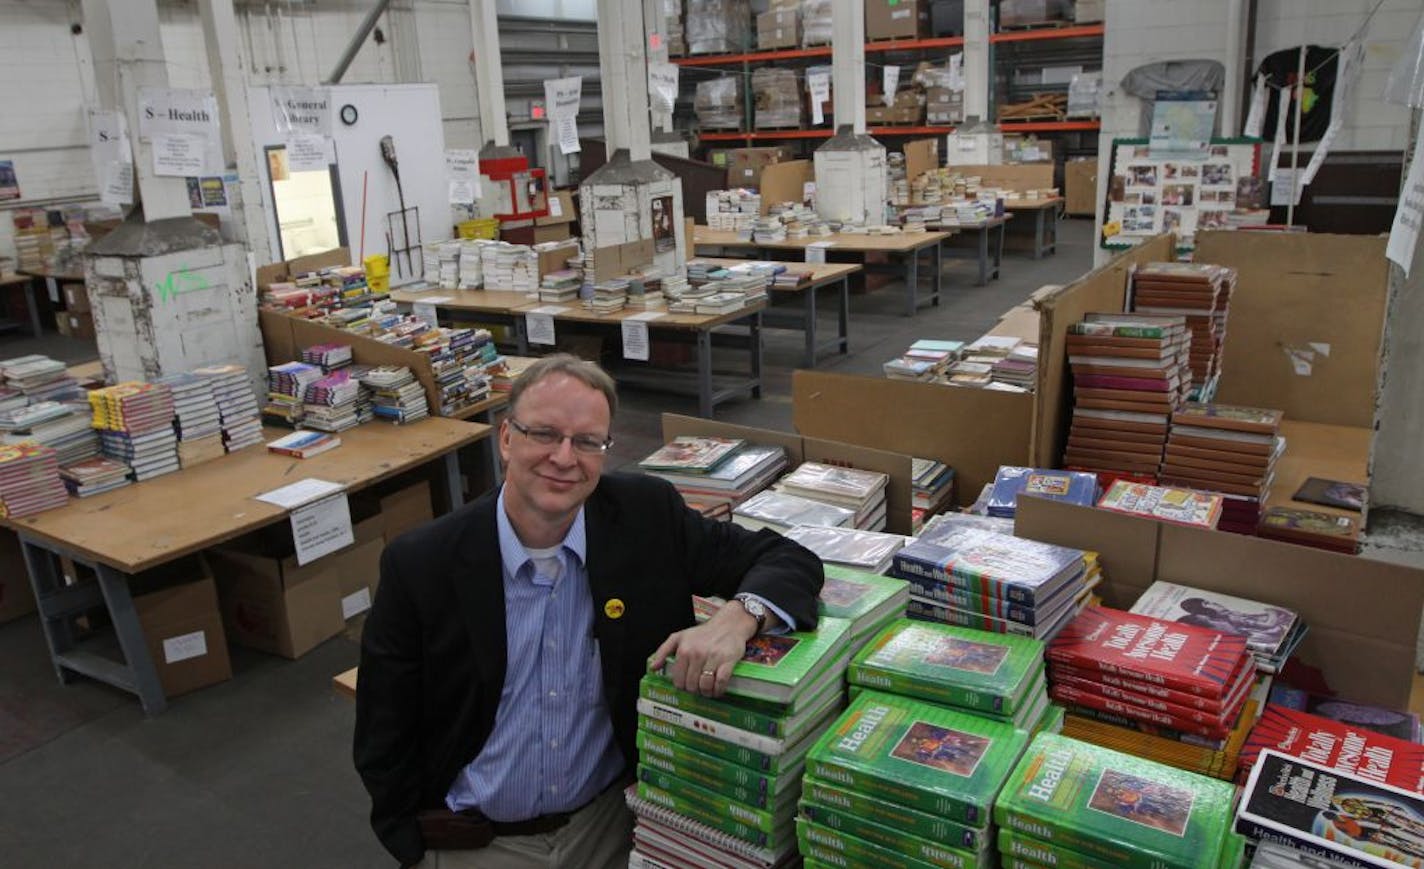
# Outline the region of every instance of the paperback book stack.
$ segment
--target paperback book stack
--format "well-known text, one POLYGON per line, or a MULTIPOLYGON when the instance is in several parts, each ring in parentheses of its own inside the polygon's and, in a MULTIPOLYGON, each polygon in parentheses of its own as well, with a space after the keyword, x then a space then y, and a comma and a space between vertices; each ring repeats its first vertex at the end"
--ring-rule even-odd
POLYGON ((91 391, 89 399, 93 414, 93 427, 100 432, 101 449, 105 456, 128 465, 133 479, 139 482, 180 469, 174 425, 174 406, 172 393, 168 385, 128 382, 91 391))
POLYGON ((733 508, 732 521, 750 530, 769 529, 785 535, 795 526, 824 526, 853 528, 854 511, 847 508, 773 489, 765 489, 733 508))
MULTIPOLYGON (((1188 758, 1204 763, 1194 771, 1229 779, 1260 703, 1247 701, 1257 683, 1255 661, 1242 635, 1096 606, 1087 608, 1047 646, 1050 696, 1075 716, 1203 748, 1209 751, 1154 754, 1151 759, 1185 766, 1188 758)), ((1116 735, 1126 741, 1129 732, 1116 735)))
POLYGON ((269 367, 267 401, 262 410, 262 421, 267 424, 294 428, 303 421, 303 398, 309 386, 324 376, 323 369, 318 365, 294 361, 269 367))
POLYGON ((998 846, 1005 867, 1047 866, 1140 869, 1236 869, 1242 859, 1245 841, 1231 834, 1234 785, 1054 733, 1039 733, 1015 766, 993 812, 999 828, 998 846))
POLYGON ((372 369, 360 378, 360 383, 371 390, 373 411, 376 417, 399 424, 405 424, 425 418, 429 415, 429 406, 425 391, 409 368, 404 366, 381 366, 372 369))
POLYGON ((132 482, 129 477, 129 468, 126 464, 101 456, 97 456, 60 468, 59 475, 65 487, 70 495, 82 498, 99 494, 128 485, 132 482))
POLYGON ((1020 496, 1037 497, 1092 507, 1096 502, 1098 493, 1097 477, 1091 473, 1009 466, 1000 466, 986 505, 988 516, 1013 519, 1020 496))
POLYGON ((1027 734, 1001 722, 912 698, 863 689, 809 752, 797 831, 802 856, 818 865, 992 869, 995 865, 992 809, 1028 739, 1027 734))
POLYGON ((221 421, 224 447, 228 454, 263 442, 260 414, 247 370, 240 365, 230 364, 195 369, 193 373, 210 381, 221 421))
POLYGON ((883 369, 887 377, 893 379, 932 380, 943 375, 949 366, 958 360, 964 347, 963 342, 949 340, 921 339, 916 341, 899 357, 884 364, 883 369))
POLYGON ((643 676, 638 703, 638 784, 627 800, 636 817, 634 850, 664 865, 782 865, 795 859, 793 820, 808 750, 844 706, 844 673, 848 655, 848 624, 840 619, 822 618, 817 631, 755 637, 735 667, 725 695, 716 699, 677 690, 666 672, 643 676))
POLYGON ((857 686, 922 700, 999 721, 1033 734, 1050 716, 1044 664, 1044 643, 1031 638, 903 619, 889 625, 854 656, 847 674, 853 692, 857 686))
POLYGON ((443 328, 430 329, 418 338, 415 349, 429 358, 440 400, 440 415, 449 416, 488 397, 490 390, 487 369, 499 359, 490 331, 474 328, 443 328))
POLYGON ((308 385, 303 396, 302 426, 324 432, 340 432, 358 425, 357 404, 361 388, 359 381, 354 378, 349 370, 339 370, 326 375, 308 385))
POLYGON ((351 365, 353 361, 353 353, 351 345, 336 343, 324 343, 305 348, 302 352, 302 362, 320 366, 324 372, 329 373, 337 369, 351 365))
POLYGON ((1340 721, 1268 702, 1263 714, 1253 727, 1241 752, 1238 778, 1244 782, 1264 750, 1276 751, 1345 773, 1359 775, 1371 780, 1418 792, 1424 775, 1424 745, 1376 731, 1369 727, 1340 721))
POLYGON ((1278 410, 1213 404, 1188 403, 1173 412, 1170 434, 1160 475, 1161 483, 1223 494, 1222 514, 1218 529, 1251 535, 1255 533, 1274 477, 1276 462, 1285 450, 1285 439, 1278 435, 1282 412, 1278 410))
POLYGON ((1132 276, 1131 290, 1133 311, 1144 314, 1183 317, 1191 334, 1189 362, 1191 387, 1199 400, 1209 400, 1220 372, 1221 350, 1224 340, 1230 299, 1238 276, 1234 269, 1212 264, 1179 262, 1150 263, 1137 269, 1132 276))
POLYGON ((1274 842, 1292 847, 1316 859, 1323 858, 1345 866, 1376 867, 1424 866, 1424 798, 1417 790, 1394 787, 1360 771, 1348 773, 1271 750, 1262 752, 1242 793, 1236 814, 1235 831, 1255 842, 1274 842))
POLYGON ((956 477, 954 469, 935 459, 912 458, 912 531, 918 534, 926 517, 942 511, 952 502, 956 492, 956 477))
POLYGON ((1262 515, 1257 531, 1258 536, 1348 554, 1354 554, 1358 551, 1360 530, 1359 521, 1353 517, 1285 506, 1267 508, 1262 515))
POLYGON ((1111 314, 1089 314, 1084 321, 1070 324, 1066 340, 1074 386, 1074 409, 1064 463, 1068 468, 1135 477, 1154 483, 1166 441, 1170 414, 1186 397, 1190 384, 1188 361, 1189 340, 1184 318, 1154 317, 1111 314))
POLYGON ((62 466, 85 460, 99 454, 99 439, 92 427, 89 414, 80 412, 78 404, 42 401, 0 412, 0 442, 9 444, 30 441, 49 447, 56 452, 57 459, 62 466))
POLYGON ((459 270, 459 284, 460 288, 475 289, 483 288, 484 278, 482 264, 482 251, 487 241, 482 239, 466 239, 461 241, 457 265, 459 270))
POLYGON ((1215 528, 1221 516, 1223 498, 1219 494, 1172 487, 1156 486, 1116 479, 1107 489, 1097 504, 1098 508, 1186 526, 1207 529, 1215 528))
POLYGON ((761 212, 761 196, 757 191, 743 188, 708 191, 705 199, 707 224, 710 229, 739 232, 749 230, 754 226, 761 212))
POLYGON ((178 440, 177 449, 181 468, 191 467, 224 455, 221 418, 211 380, 192 373, 180 373, 161 378, 158 382, 171 389, 174 407, 174 429, 178 440))
POLYGON ((992 364, 990 373, 991 383, 985 388, 1025 392, 1032 391, 1036 385, 1038 358, 1038 347, 1034 344, 1021 343, 1016 346, 1002 359, 992 364))
POLYGON ((622 310, 626 306, 628 293, 629 281, 625 278, 613 278, 593 285, 593 295, 589 298, 583 299, 582 305, 596 314, 602 315, 615 313, 622 310))
POLYGON ((778 491, 849 509, 854 513, 850 525, 861 530, 881 531, 885 528, 887 515, 886 492, 889 480, 889 474, 810 462, 805 462, 781 479, 774 488, 778 491))
POLYGON ((20 392, 33 404, 48 401, 60 401, 80 397, 81 393, 74 378, 68 375, 65 363, 42 355, 33 354, 6 360, 0 362, 0 372, 7 387, 20 392))
POLYGON ((1129 611, 1151 618, 1215 629, 1244 636, 1258 672, 1277 674, 1304 637, 1308 627, 1294 610, 1160 580, 1153 583, 1138 599, 1129 611))
POLYGON ((835 565, 876 574, 884 574, 892 564, 894 554, 905 545, 907 539, 899 535, 859 530, 852 528, 816 526, 795 526, 784 534, 813 552, 827 565, 835 565))
MULTIPOLYGON (((1023 539, 961 521, 945 521, 934 524, 896 554, 891 575, 907 580, 911 585, 909 613, 912 618, 999 633, 1018 634, 1043 640, 1052 636, 1070 620, 1087 598, 1085 553, 1079 550, 1023 539)), ((945 520, 958 520, 962 517, 945 516, 945 520)))
POLYGON ((483 246, 481 251, 482 261, 481 266, 485 289, 536 294, 539 286, 538 255, 531 247, 503 242, 490 242, 483 246))
POLYGON ((541 279, 538 294, 540 301, 549 302, 571 302, 578 298, 579 290, 582 285, 583 277, 581 272, 571 269, 564 269, 546 273, 541 279))
POLYGON ((0 517, 17 518, 64 505, 68 499, 68 492, 59 475, 59 467, 55 453, 52 449, 33 442, 25 442, 17 444, 0 445, 0 517))
POLYGON ((767 486, 786 466, 785 450, 778 446, 751 445, 740 439, 690 436, 680 436, 639 462, 640 469, 671 482, 691 508, 713 518, 730 519, 731 509, 767 486))

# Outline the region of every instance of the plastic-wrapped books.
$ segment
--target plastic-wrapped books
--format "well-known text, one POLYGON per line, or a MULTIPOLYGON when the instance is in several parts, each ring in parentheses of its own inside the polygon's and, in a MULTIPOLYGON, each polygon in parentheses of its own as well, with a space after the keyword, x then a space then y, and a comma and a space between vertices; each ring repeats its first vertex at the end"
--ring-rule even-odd
POLYGON ((906 538, 900 535, 838 527, 810 526, 795 526, 785 534, 812 551, 825 562, 868 571, 874 573, 884 573, 893 562, 893 555, 906 544, 906 538))
POLYGON ((754 530, 765 527, 782 533, 797 525, 849 526, 855 514, 852 510, 792 494, 767 489, 739 505, 734 511, 733 522, 754 530))

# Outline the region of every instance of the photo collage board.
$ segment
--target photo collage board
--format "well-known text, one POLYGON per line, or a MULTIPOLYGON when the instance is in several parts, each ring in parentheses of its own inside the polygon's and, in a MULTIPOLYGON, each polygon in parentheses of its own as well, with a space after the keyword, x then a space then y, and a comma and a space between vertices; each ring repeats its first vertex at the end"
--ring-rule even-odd
POLYGON ((1266 185, 1258 175, 1260 164, 1260 142, 1254 139, 1212 139, 1207 158, 1187 161, 1175 156, 1151 156, 1147 139, 1114 139, 1103 221, 1102 247, 1113 249, 1130 247, 1147 238, 1165 232, 1177 233, 1180 248, 1191 248, 1197 229, 1231 229, 1230 214, 1239 210, 1261 209, 1266 185))

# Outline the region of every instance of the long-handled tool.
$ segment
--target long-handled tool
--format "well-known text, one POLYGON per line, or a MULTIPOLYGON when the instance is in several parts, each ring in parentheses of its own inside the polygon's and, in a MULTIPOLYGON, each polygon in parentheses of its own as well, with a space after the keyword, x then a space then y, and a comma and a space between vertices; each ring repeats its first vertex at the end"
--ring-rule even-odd
MULTIPOLYGON (((393 139, 391 135, 384 135, 380 141, 380 147, 383 160, 393 173, 397 188, 403 232, 403 251, 405 254, 407 274, 414 275, 414 268, 410 245, 410 237, 403 191, 393 139)), ((399 266, 399 259, 393 256, 392 258, 399 266)))

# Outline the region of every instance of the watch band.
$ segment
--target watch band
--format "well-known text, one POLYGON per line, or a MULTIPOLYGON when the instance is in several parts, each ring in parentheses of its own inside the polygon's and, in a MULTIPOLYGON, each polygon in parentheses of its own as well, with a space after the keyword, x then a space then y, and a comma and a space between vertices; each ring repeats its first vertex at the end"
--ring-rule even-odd
POLYGON ((764 604, 746 594, 737 594, 733 599, 741 603, 745 611, 752 615, 756 622, 756 630, 759 635, 764 631, 767 619, 767 610, 764 604))

